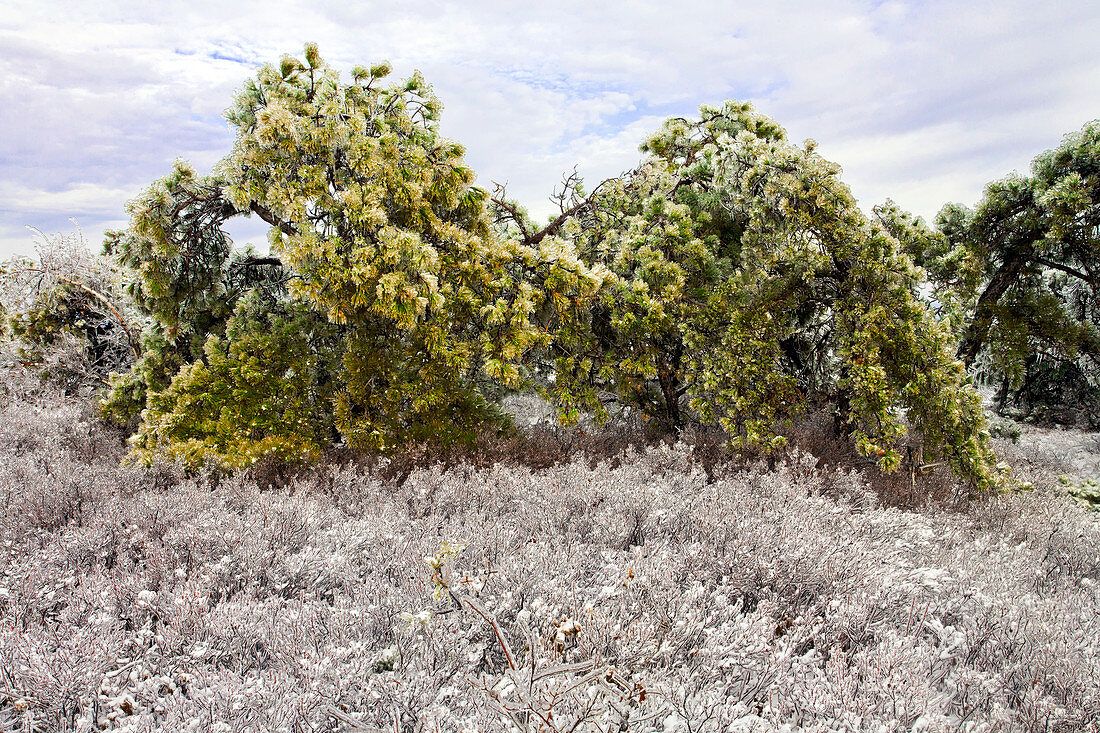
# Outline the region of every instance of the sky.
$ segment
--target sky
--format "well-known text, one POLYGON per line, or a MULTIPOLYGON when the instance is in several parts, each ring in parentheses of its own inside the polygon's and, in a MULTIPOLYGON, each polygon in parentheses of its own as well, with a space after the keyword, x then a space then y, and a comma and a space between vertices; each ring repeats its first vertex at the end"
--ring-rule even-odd
MULTIPOLYGON (((700 105, 747 99, 783 125, 793 140, 816 139, 822 155, 836 162, 865 211, 888 198, 931 221, 945 202, 977 203, 985 184, 1015 170, 1026 172, 1032 158, 1100 114, 1100 3, 1096 0, 964 2, 745 2, 741 0, 525 3, 470 0, 460 3, 315 0, 311 1, 67 2, 0 0, 0 258, 35 252, 34 226, 49 236, 79 231, 98 250, 104 229, 126 226, 126 202, 183 157, 204 173, 230 150, 234 138, 222 116, 237 88, 261 66, 316 41, 326 62, 347 73, 353 65, 390 61, 398 78, 420 69, 444 103, 441 131, 464 145, 480 186, 500 182, 540 219, 553 210, 547 196, 575 165, 590 186, 637 165, 639 143, 669 115, 693 115, 700 105)), ((264 241, 264 224, 244 219, 229 229, 237 244, 264 241)))

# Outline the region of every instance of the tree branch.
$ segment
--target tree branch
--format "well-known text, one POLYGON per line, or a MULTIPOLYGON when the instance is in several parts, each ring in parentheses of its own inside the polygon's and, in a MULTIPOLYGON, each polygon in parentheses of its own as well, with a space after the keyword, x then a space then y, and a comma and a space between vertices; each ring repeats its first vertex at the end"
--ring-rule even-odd
POLYGON ((530 239, 530 233, 524 221, 524 217, 515 204, 507 200, 505 196, 505 186, 494 182, 494 194, 490 196, 490 201, 506 213, 511 220, 516 224, 519 229, 525 243, 530 239))
POLYGON ((992 324, 994 308, 1002 296, 1016 280, 1030 262, 1035 261, 1033 249, 1030 244, 1009 254, 999 269, 993 274, 977 302, 973 317, 962 342, 957 352, 957 356, 969 370, 985 342, 992 324))
POLYGON ((587 207, 594 201, 596 194, 606 181, 599 185, 588 197, 574 205, 564 211, 549 224, 541 230, 530 237, 523 243, 531 246, 536 246, 547 236, 552 236, 556 234, 570 217, 587 207))
POLYGON ((293 236, 297 234, 297 230, 292 224, 281 219, 268 209, 260 204, 254 201, 249 204, 249 210, 256 214, 264 221, 277 228, 288 236, 293 236))
POLYGON ((503 209, 515 220, 520 227, 524 245, 533 247, 538 245, 545 237, 557 234, 568 219, 592 204, 595 200, 597 194, 611 179, 606 179, 597 186, 587 197, 566 209, 545 227, 537 232, 530 233, 523 224, 514 207, 501 197, 493 196, 489 199, 503 209))
POLYGON ((1087 283, 1091 286, 1095 285, 1095 278, 1088 274, 1077 270, 1068 266, 1043 258, 1037 257, 1033 260, 1037 263, 1050 268, 1059 270, 1074 277, 1078 278, 1087 283))
POLYGON ((265 257, 251 257, 245 258, 234 263, 235 266, 240 267, 280 266, 284 265, 279 257, 267 256, 265 257))

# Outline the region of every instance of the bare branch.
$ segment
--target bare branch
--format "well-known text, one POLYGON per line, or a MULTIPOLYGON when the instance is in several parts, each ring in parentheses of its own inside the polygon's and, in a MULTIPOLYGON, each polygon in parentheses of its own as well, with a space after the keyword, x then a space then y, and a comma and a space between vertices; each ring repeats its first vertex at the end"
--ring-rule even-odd
POLYGON ((502 221, 509 220, 513 221, 518 228, 525 242, 530 239, 530 233, 526 224, 525 218, 514 202, 508 200, 506 196, 506 185, 493 181, 494 191, 489 200, 505 214, 497 219, 498 223, 502 221))
POLYGON ((260 217, 264 221, 277 228, 288 236, 293 236, 297 234, 296 228, 289 222, 284 221, 268 209, 257 202, 250 202, 249 209, 260 217))
POLYGON ((580 199, 576 193, 578 186, 583 182, 578 173, 576 166, 574 166, 573 171, 563 178, 560 191, 555 188, 550 196, 550 200, 558 206, 560 213, 564 213, 570 208, 580 203, 580 199))

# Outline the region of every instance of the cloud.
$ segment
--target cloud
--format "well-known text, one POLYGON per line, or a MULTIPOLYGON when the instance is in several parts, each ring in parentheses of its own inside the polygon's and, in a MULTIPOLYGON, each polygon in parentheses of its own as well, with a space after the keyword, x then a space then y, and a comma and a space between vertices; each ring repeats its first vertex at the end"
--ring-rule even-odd
MULTIPOLYGON (((94 242, 107 221, 124 218, 124 202, 183 156, 205 170, 228 151, 233 138, 220 117, 238 86, 260 65, 317 40, 326 59, 339 68, 389 58, 400 76, 420 67, 445 103, 443 133, 463 143, 483 185, 500 180, 539 217, 552 213, 545 196, 574 164, 591 183, 635 165, 639 141, 668 114, 693 114, 699 105, 732 97, 751 100, 787 127, 794 139, 816 138, 824 155, 840 163, 861 204, 868 207, 888 197, 929 218, 946 200, 976 201, 985 182, 1027 165, 1032 157, 1100 112, 1100 16, 1085 3, 1031 2, 792 2, 782 6, 713 0, 676 7, 656 1, 598 3, 569 0, 532 6, 517 15, 514 4, 496 0, 473 3, 315 1, 308 4, 279 0, 256 5, 208 1, 140 6, 118 2, 47 4, 9 0, 0 29, 0 256, 28 249, 18 241, 24 224, 59 225, 78 214, 94 242), (44 210, 45 206, 74 207, 76 211, 44 210)), ((249 223, 237 241, 260 237, 249 223)))
POLYGON ((21 209, 35 213, 43 213, 66 210, 95 215, 106 213, 112 202, 120 196, 127 196, 128 190, 101 186, 91 183, 80 183, 63 190, 53 191, 26 187, 10 182, 0 182, 0 201, 11 202, 18 202, 21 209))

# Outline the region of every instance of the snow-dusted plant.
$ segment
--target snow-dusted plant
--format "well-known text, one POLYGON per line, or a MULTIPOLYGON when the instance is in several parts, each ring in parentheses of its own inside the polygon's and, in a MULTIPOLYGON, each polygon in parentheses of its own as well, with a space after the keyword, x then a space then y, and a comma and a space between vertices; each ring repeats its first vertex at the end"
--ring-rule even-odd
POLYGON ((703 471, 689 446, 662 444, 593 465, 582 458, 536 470, 518 463, 413 466, 400 482, 378 464, 324 467, 289 479, 284 487, 262 487, 247 473, 188 473, 173 465, 120 466, 124 443, 72 404, 15 398, 0 404, 0 720, 9 728, 65 731, 538 730, 537 710, 561 728, 580 717, 577 731, 613 730, 629 714, 630 731, 1091 731, 1100 717, 1100 516, 1073 502, 1046 472, 1067 470, 1038 450, 1067 452, 1064 443, 1040 443, 1029 429, 1007 458, 1035 490, 907 511, 878 505, 858 475, 817 467, 809 460, 703 471), (466 547, 450 559, 439 557, 441 542, 458 538, 466 547), (401 617, 431 611, 412 626, 401 617))
MULTIPOLYGON (((516 653, 498 619, 477 599, 485 580, 465 576, 460 581, 453 578, 452 563, 465 545, 443 542, 435 555, 425 557, 425 563, 431 568, 435 599, 448 598, 454 610, 473 616, 488 625, 505 661, 505 669, 498 674, 483 672, 474 683, 484 694, 488 708, 498 714, 503 722, 519 730, 574 731, 594 726, 601 730, 626 730, 650 721, 662 713, 662 709, 646 705, 646 689, 624 678, 612 665, 601 665, 594 658, 572 663, 560 663, 561 651, 579 631, 579 623, 566 617, 556 625, 550 647, 522 620, 517 623, 525 645, 520 655, 516 653)), ((521 611, 520 615, 530 619, 530 612, 521 611)))

